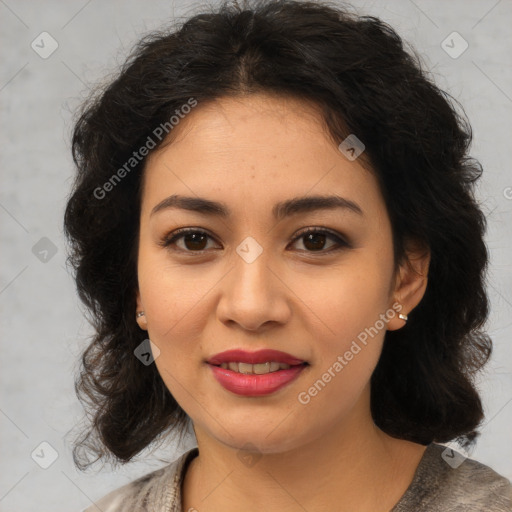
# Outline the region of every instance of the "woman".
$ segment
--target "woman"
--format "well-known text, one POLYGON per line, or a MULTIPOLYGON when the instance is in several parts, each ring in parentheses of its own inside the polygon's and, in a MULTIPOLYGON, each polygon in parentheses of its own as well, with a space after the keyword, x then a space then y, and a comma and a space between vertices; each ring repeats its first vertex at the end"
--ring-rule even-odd
POLYGON ((170 464, 110 493, 87 510, 109 511, 391 511, 511 510, 511 483, 486 466, 438 445, 455 439, 465 448, 475 442, 484 411, 472 378, 491 356, 491 340, 481 329, 489 313, 484 281, 488 256, 484 241, 485 219, 474 198, 472 189, 482 170, 468 154, 472 131, 448 96, 431 83, 414 58, 404 51, 399 35, 377 18, 360 18, 326 4, 282 1, 259 3, 245 10, 225 4, 216 11, 195 16, 175 31, 155 33, 141 41, 115 80, 88 102, 74 129, 73 154, 79 172, 64 217, 79 294, 91 312, 97 333, 85 353, 78 389, 92 416, 92 426, 76 444, 75 461, 81 469, 92 463, 87 453, 125 463, 172 432, 184 433, 191 423, 198 445, 170 464))

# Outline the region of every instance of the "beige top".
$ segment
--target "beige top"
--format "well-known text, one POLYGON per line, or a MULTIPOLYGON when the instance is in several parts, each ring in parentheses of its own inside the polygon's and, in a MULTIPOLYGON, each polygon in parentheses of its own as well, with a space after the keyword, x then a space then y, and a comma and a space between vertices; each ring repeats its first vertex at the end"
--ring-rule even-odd
MULTIPOLYGON (((512 485, 509 480, 500 475, 487 466, 469 458, 464 460, 459 458, 457 454, 443 446, 433 443, 426 448, 410 485, 399 501, 390 512, 512 512, 512 485)), ((181 486, 188 464, 199 453, 197 447, 186 452, 172 463, 133 481, 107 495, 93 505, 87 508, 83 512, 134 512, 182 512, 181 486)))

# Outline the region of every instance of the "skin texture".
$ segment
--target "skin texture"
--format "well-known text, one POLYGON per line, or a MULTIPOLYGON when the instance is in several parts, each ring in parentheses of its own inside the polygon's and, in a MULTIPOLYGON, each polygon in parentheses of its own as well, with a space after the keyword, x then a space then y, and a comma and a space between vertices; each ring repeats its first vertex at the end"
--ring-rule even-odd
POLYGON ((183 510, 214 511, 383 511, 390 510, 407 488, 425 448, 418 444, 391 438, 375 426, 370 415, 370 377, 378 361, 386 329, 399 329, 405 324, 396 314, 308 404, 299 403, 298 394, 309 389, 352 343, 398 301, 407 315, 421 301, 427 284, 429 253, 411 245, 410 262, 394 274, 391 224, 375 177, 357 161, 349 161, 329 138, 316 108, 294 99, 255 94, 221 99, 196 107, 171 133, 174 141, 148 156, 143 182, 138 263, 137 311, 146 311, 137 321, 161 352, 155 363, 168 389, 193 421, 200 453, 189 466, 183 487, 183 510), (241 398, 218 385, 205 359, 233 347, 254 351, 265 348, 278 349, 305 360, 310 364, 295 381, 270 396, 241 398), (276 222, 271 213, 275 203, 295 196, 336 194, 359 204, 364 216, 340 209, 301 213, 276 222), (172 194, 203 197, 226 203, 233 215, 223 219, 174 208, 150 215, 154 206, 172 194), (303 236, 294 241, 297 232, 304 227, 327 227, 352 245, 333 252, 338 243, 328 236, 322 249, 314 251, 303 236), (211 235, 201 253, 183 237, 167 248, 158 243, 176 229, 186 227, 202 229, 211 235), (249 264, 235 250, 247 236, 253 237, 264 251, 249 264), (254 447, 255 464, 244 464, 240 456, 248 442, 254 447))

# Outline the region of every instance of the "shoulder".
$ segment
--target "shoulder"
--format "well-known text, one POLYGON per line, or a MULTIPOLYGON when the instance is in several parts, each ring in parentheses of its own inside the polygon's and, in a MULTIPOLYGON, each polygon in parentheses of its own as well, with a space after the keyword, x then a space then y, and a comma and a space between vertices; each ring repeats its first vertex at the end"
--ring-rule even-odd
MULTIPOLYGON (((466 511, 506 512, 512 511, 512 484, 505 478, 487 466, 475 460, 469 458, 464 460, 460 466, 456 468, 449 467, 450 471, 447 472, 446 484, 444 488, 444 495, 450 494, 450 499, 459 505, 460 509, 466 511)), ((445 453, 445 457, 450 457, 452 449, 445 453)))
POLYGON ((100 510, 104 512, 137 512, 159 510, 180 510, 181 500, 180 487, 184 469, 190 460, 198 454, 197 447, 186 452, 170 464, 145 475, 111 492, 81 512, 96 512, 100 510))
POLYGON ((479 512, 484 510, 488 512, 510 512, 512 508, 512 485, 510 481, 487 466, 475 460, 468 458, 449 448, 438 444, 432 443, 427 449, 418 467, 411 485, 392 512, 405 512, 410 510, 423 511, 479 512))

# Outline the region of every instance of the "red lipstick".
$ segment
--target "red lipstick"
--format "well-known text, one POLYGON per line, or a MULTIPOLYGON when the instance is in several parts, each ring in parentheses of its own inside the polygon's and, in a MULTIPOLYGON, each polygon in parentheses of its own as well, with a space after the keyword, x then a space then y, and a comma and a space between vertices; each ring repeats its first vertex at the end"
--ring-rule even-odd
POLYGON ((241 362, 251 364, 263 363, 273 361, 292 365, 303 364, 305 361, 287 353, 270 349, 266 349, 253 352, 246 351, 242 349, 236 349, 219 353, 209 358, 207 362, 214 365, 219 365, 225 362, 241 362))
MULTIPOLYGON (((273 393, 290 383, 304 370, 308 363, 303 360, 289 354, 279 351, 268 349, 252 352, 239 349, 222 352, 210 358, 207 362, 212 370, 214 377, 225 389, 236 394, 244 396, 261 396, 273 393), (273 363, 273 365, 268 365, 264 371, 271 372, 258 374, 254 373, 242 373, 231 368, 222 368, 220 364, 237 367, 232 363, 242 363, 246 365, 263 365, 263 363, 273 363), (289 368, 280 368, 272 371, 272 366, 277 367, 277 363, 284 365, 289 365, 289 368)), ((244 365, 244 370, 249 369, 244 365)))

